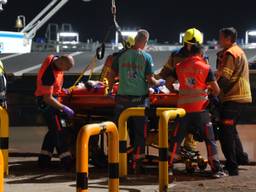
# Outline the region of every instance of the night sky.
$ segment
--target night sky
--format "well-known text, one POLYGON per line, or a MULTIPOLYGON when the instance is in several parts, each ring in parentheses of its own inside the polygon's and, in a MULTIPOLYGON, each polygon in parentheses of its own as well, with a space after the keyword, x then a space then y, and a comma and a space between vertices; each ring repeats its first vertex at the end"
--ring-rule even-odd
MULTIPOLYGON (((240 37, 244 37, 244 32, 248 29, 256 28, 256 2, 252 0, 229 0, 196 0, 192 1, 184 0, 175 1, 171 0, 116 0, 118 9, 118 20, 121 27, 140 28, 145 28, 149 30, 151 34, 151 39, 157 39, 161 42, 169 41, 171 42, 178 41, 179 33, 189 27, 196 27, 204 32, 206 40, 217 38, 219 29, 228 26, 233 26, 238 29, 240 37)), ((102 40, 112 21, 110 8, 111 4, 111 0, 93 0, 89 3, 85 3, 80 0, 71 0, 47 23, 72 23, 74 30, 80 32, 81 39, 84 40, 90 37, 96 40, 102 40)), ((14 30, 16 16, 21 14, 26 16, 27 20, 31 20, 50 0, 9 0, 8 4, 4 6, 5 11, 0 14, 0 30, 14 30)), ((44 36, 46 26, 39 31, 38 36, 44 36)))

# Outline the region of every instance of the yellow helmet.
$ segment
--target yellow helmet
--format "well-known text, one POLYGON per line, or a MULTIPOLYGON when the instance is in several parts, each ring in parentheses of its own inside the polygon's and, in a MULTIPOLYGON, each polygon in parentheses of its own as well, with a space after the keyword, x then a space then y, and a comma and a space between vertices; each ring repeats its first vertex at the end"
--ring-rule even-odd
POLYGON ((188 29, 185 33, 184 38, 184 43, 192 44, 196 44, 197 43, 201 45, 202 43, 203 45, 203 35, 198 29, 194 28, 192 28, 188 29))
POLYGON ((131 48, 132 47, 135 45, 135 39, 133 37, 129 36, 128 36, 125 42, 127 48, 131 48))

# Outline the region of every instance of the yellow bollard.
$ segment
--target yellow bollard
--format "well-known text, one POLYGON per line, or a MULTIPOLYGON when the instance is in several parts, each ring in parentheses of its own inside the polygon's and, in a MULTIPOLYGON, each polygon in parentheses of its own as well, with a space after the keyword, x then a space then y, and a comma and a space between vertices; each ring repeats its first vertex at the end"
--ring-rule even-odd
POLYGON ((82 127, 78 135, 77 142, 77 157, 76 161, 77 179, 77 192, 88 192, 88 160, 89 140, 91 136, 100 134, 101 133, 108 133, 108 150, 109 158, 108 156, 109 168, 109 192, 119 192, 119 158, 118 154, 119 146, 119 139, 118 132, 117 128, 115 124, 111 122, 106 122, 101 124, 92 124, 82 127))
POLYGON ((173 120, 179 117, 181 117, 185 116, 185 110, 183 109, 177 109, 175 110, 170 110, 162 112, 162 114, 160 115, 159 126, 159 173, 159 192, 166 192, 168 189, 169 180, 168 167, 168 159, 169 155, 168 148, 168 128, 169 120, 173 120))
MULTIPOLYGON (((120 116, 118 121, 119 141, 119 147, 120 145, 119 152, 119 156, 120 160, 119 167, 120 167, 119 174, 120 177, 126 177, 127 175, 127 143, 128 135, 127 126, 127 122, 128 118, 133 117, 141 117, 145 116, 145 108, 143 107, 132 107, 134 108, 130 108, 123 111, 120 116)), ((157 108, 156 113, 157 116, 160 116, 164 111, 173 110, 178 110, 175 108, 157 108)))
POLYGON ((3 192, 4 190, 4 161, 2 152, 0 149, 0 192, 3 192))
POLYGON ((8 164, 9 150, 8 152, 9 144, 9 119, 7 111, 4 108, 0 107, 0 127, 0 149, 1 149, 4 161, 4 174, 7 175, 9 174, 8 164))

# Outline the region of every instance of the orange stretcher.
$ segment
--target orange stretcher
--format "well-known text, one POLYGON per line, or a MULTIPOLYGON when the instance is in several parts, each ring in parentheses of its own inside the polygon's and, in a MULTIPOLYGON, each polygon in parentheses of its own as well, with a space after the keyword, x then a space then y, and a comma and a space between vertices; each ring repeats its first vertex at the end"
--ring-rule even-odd
MULTIPOLYGON (((115 106, 115 92, 111 95, 105 95, 105 89, 103 86, 102 88, 94 89, 96 88, 86 89, 88 88, 73 89, 71 93, 69 94, 62 93, 60 96, 61 100, 62 103, 70 107, 76 111, 78 113, 82 113, 86 111, 102 110, 103 111, 107 109, 113 109, 115 106)), ((161 94, 150 94, 150 101, 152 106, 159 107, 172 107, 176 106, 178 97, 177 93, 164 94, 160 93, 161 94)))

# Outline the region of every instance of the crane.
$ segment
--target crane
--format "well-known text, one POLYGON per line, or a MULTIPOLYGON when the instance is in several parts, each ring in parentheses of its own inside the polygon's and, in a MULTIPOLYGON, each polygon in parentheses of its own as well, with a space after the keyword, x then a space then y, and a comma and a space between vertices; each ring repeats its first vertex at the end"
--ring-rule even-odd
MULTIPOLYGON (((37 31, 53 16, 66 4, 72 0, 51 0, 49 4, 26 25, 20 32, 0 31, 0 53, 24 53, 31 52, 32 39, 35 37, 37 31), (17 46, 13 46, 14 43, 17 46)), ((3 10, 2 5, 7 3, 7 0, 0 0, 0 11, 2 11, 3 10)), ((91 0, 81 0, 84 2, 89 2, 93 0, 91 0)))

